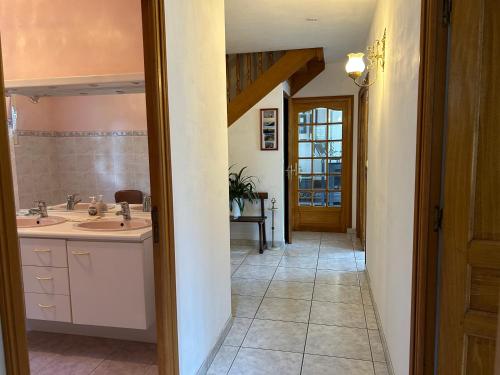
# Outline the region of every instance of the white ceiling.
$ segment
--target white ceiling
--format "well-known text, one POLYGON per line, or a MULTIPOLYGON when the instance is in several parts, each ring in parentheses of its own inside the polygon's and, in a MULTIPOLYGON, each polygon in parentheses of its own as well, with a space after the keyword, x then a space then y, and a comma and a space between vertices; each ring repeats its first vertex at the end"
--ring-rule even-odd
POLYGON ((364 50, 375 7, 376 0, 225 0, 226 14, 226 48, 228 53, 238 53, 319 47, 325 47, 325 55, 327 63, 346 61, 346 53, 364 50), (317 19, 316 23, 307 21, 307 18, 317 19))

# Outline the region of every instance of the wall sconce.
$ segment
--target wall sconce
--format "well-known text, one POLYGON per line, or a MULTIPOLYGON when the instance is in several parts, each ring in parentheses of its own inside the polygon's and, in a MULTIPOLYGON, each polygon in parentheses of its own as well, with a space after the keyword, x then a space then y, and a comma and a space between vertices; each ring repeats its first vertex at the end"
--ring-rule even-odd
POLYGON ((379 65, 382 69, 382 73, 385 69, 385 57, 386 35, 386 29, 381 40, 377 39, 372 46, 367 48, 367 57, 368 63, 366 66, 364 59, 365 53, 349 53, 347 63, 345 67, 347 73, 350 78, 352 78, 355 84, 360 87, 368 87, 375 83, 377 76, 369 83, 367 77, 360 82, 359 79, 364 75, 365 71, 369 72, 373 70, 377 73, 379 65))

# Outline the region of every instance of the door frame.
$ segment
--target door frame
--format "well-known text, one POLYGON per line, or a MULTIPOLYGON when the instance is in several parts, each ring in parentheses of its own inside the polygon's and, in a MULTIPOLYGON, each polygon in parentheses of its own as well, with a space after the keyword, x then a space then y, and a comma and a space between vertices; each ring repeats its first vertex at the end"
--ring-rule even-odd
POLYGON ((442 0, 422 0, 421 15, 420 49, 421 59, 419 79, 416 162, 414 215, 413 273, 412 282, 412 306, 410 352, 410 375, 434 374, 436 335, 436 316, 438 285, 439 211, 441 203, 443 139, 445 127, 448 29, 442 0))
MULTIPOLYGON (((179 375, 178 352, 176 291, 172 185, 169 120, 168 113, 165 10, 163 0, 141 0, 144 55, 148 137, 152 202, 156 318, 157 326, 157 360, 160 375, 179 375)), ((14 197, 8 131, 6 126, 0 129, 0 313, 7 374, 12 375, 29 375, 29 364, 26 334, 24 299, 19 297, 23 295, 21 268, 15 214, 14 197)), ((6 124, 7 117, 5 104, 3 70, 0 45, 0 123, 6 124)))
POLYGON ((366 250, 366 227, 367 195, 367 181, 366 164, 368 153, 368 122, 369 100, 369 87, 363 87, 359 90, 358 97, 357 152, 357 162, 356 207, 356 233, 361 242, 362 247, 366 250), (361 208, 361 201, 364 201, 363 210, 361 208), (366 115, 362 115, 363 110, 366 110, 366 115), (366 97, 366 102, 364 105, 363 98, 366 97), (360 157, 364 155, 364 159, 360 157))
MULTIPOLYGON (((299 155, 295 155, 295 145, 298 141, 296 137, 294 114, 294 105, 297 103, 304 103, 337 100, 345 101, 347 104, 347 136, 344 144, 343 139, 342 165, 349 165, 349 171, 345 177, 347 177, 347 185, 342 189, 343 215, 342 220, 345 225, 345 231, 352 226, 352 190, 353 168, 352 164, 353 156, 353 133, 354 111, 354 95, 339 95, 337 96, 307 97, 292 97, 289 103, 289 161, 291 162, 297 159, 299 155), (344 154, 344 146, 346 143, 349 147, 349 151, 344 154)), ((290 226, 295 229, 295 204, 298 198, 293 192, 296 191, 293 187, 293 181, 290 188, 291 193, 289 199, 289 212, 291 216, 290 226)), ((298 178, 298 170, 295 170, 295 178, 298 178)), ((298 169, 298 166, 293 167, 298 169)))

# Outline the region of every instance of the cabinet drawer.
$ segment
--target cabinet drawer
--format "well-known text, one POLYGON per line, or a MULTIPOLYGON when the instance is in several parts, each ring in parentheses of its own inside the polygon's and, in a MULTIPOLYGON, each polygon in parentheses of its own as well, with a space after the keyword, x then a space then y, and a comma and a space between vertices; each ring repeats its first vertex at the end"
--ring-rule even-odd
POLYGON ((20 241, 21 256, 23 265, 30 266, 66 267, 67 267, 66 240, 50 239, 26 238, 22 238, 20 241))
POLYGON ((24 291, 28 293, 37 293, 52 294, 69 295, 69 287, 68 268, 41 267, 37 266, 23 266, 23 273, 24 291))
POLYGON ((68 296, 31 293, 25 293, 26 315, 27 319, 47 320, 51 321, 68 322, 72 322, 71 315, 70 299, 68 296))

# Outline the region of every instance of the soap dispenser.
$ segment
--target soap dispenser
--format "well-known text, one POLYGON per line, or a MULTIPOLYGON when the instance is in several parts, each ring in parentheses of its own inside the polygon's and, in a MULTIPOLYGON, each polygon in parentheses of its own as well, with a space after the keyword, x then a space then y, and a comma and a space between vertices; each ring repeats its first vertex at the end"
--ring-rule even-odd
POLYGON ((88 208, 88 212, 90 216, 96 216, 98 212, 97 208, 97 204, 95 198, 95 196, 92 196, 90 197, 91 201, 88 208))
POLYGON ((100 216, 107 212, 107 206, 103 201, 103 195, 98 195, 97 210, 97 214, 100 216))

